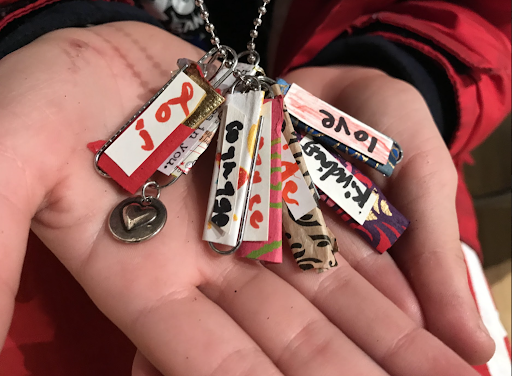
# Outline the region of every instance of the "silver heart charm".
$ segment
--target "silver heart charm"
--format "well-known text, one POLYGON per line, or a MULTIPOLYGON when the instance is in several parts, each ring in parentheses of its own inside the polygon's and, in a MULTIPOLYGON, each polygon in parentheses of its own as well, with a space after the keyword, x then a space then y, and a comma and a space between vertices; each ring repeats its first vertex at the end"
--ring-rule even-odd
POLYGON ((122 211, 123 219, 126 228, 129 232, 134 228, 148 224, 155 220, 157 216, 157 211, 154 207, 150 206, 144 206, 137 203, 133 203, 123 207, 122 211))
POLYGON ((133 243, 144 241, 150 239, 160 231, 166 223, 167 215, 166 208, 160 200, 150 196, 149 201, 145 201, 141 195, 123 200, 112 212, 109 219, 109 228, 114 237, 124 242, 133 243))

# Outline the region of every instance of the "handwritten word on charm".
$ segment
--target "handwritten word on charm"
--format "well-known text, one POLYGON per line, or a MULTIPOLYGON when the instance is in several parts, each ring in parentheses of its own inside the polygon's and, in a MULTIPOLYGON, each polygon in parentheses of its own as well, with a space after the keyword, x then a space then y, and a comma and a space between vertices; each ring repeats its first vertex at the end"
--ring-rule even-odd
POLYGON ((203 89, 183 73, 179 73, 172 82, 138 118, 106 149, 105 153, 127 176, 131 176, 173 132, 198 106, 206 93, 203 89))
POLYGON ((350 215, 357 222, 362 225, 365 221, 377 198, 372 189, 367 187, 339 162, 320 144, 308 137, 304 137, 300 143, 303 149, 303 154, 311 176, 315 185, 328 195, 331 199, 350 215))
MULTIPOLYGON (((250 91, 246 93, 239 93, 229 94, 223 110, 225 114, 219 128, 219 138, 217 144, 217 152, 215 161, 203 234, 203 240, 233 247, 237 244, 240 226, 243 218, 252 164, 257 138, 261 108, 263 103, 263 92, 255 91, 250 91), (214 211, 214 207, 217 203, 218 190, 226 188, 219 183, 224 174, 222 162, 232 162, 229 157, 222 160, 221 155, 226 152, 224 146, 229 150, 228 138, 232 141, 234 134, 228 135, 228 125, 231 121, 227 115, 231 107, 235 108, 244 115, 243 130, 239 131, 239 137, 243 140, 241 148, 235 151, 235 155, 239 152, 241 156, 239 167, 230 174, 235 174, 238 178, 237 184, 233 186, 236 191, 236 199, 230 219, 231 223, 231 230, 227 232, 221 229, 210 220, 214 211)), ((231 132, 237 128, 234 123, 230 128, 231 132)))
POLYGON ((233 106, 227 106, 226 113, 226 124, 220 159, 220 168, 214 205, 211 220, 212 223, 225 232, 229 232, 233 219, 234 208, 238 189, 242 153, 242 149, 244 142, 244 133, 245 114, 233 106))
POLYGON ((388 162, 389 157, 393 144, 393 140, 365 124, 314 96, 297 85, 293 84, 285 97, 285 103, 290 113, 298 119, 313 128, 325 134, 384 165, 388 162))
POLYGON ((318 207, 298 166, 286 140, 282 134, 281 137, 281 144, 282 148, 281 153, 282 194, 283 200, 292 214, 295 220, 299 219, 316 207, 318 207))

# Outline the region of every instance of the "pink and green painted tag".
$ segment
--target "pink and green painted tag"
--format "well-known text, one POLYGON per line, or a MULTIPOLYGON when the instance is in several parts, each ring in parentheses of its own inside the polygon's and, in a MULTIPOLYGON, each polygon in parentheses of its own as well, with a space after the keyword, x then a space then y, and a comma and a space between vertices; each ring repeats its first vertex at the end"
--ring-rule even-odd
POLYGON ((270 197, 269 222, 269 233, 268 240, 257 242, 245 241, 237 252, 237 256, 274 263, 282 263, 282 195, 281 172, 281 127, 283 120, 283 97, 278 97, 272 100, 272 122, 271 145, 271 174, 270 197))

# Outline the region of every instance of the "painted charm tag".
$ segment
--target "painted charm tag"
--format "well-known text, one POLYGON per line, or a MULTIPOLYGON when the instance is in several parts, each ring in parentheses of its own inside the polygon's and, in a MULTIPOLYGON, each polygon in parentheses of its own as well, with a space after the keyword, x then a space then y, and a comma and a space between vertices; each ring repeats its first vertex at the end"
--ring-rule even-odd
POLYGON ((317 203, 312 195, 296 161, 284 136, 281 133, 281 141, 282 149, 281 153, 282 161, 282 177, 283 191, 282 193, 283 199, 294 218, 297 220, 307 214, 312 210, 317 207, 317 203))
POLYGON ((244 241, 267 241, 269 236, 269 208, 270 202, 271 147, 272 115, 272 101, 269 101, 262 106, 262 114, 263 120, 258 153, 251 192, 249 207, 248 219, 244 236, 244 241))
POLYGON ((196 108, 200 104, 206 93, 203 89, 183 73, 178 73, 172 82, 148 108, 105 150, 105 154, 128 176, 132 175, 152 154, 178 127, 196 108))
POLYGON ((347 114, 323 101, 295 84, 292 84, 285 97, 285 103, 290 114, 311 127, 327 135, 349 147, 384 165, 387 164, 394 142, 392 139, 347 114))
POLYGON ((372 189, 368 188, 362 183, 327 151, 322 145, 313 140, 308 135, 302 139, 300 143, 303 149, 303 155, 312 179, 316 186, 324 192, 356 221, 362 225, 365 221, 377 198, 372 189))
POLYGON ((224 124, 219 132, 216 158, 203 235, 203 240, 213 243, 223 244, 234 247, 239 241, 239 233, 246 203, 249 183, 252 177, 252 167, 258 139, 257 135, 260 128, 260 114, 263 101, 263 93, 259 91, 250 91, 246 93, 237 93, 229 95, 226 103, 224 124), (231 105, 238 110, 238 112, 246 115, 243 124, 238 118, 228 122, 228 115, 231 105), (219 183, 224 177, 225 173, 230 183, 231 175, 237 178, 237 183, 223 185, 219 183), (220 228, 225 227, 229 222, 230 231, 226 232, 220 228), (230 142, 231 141, 238 145, 237 140, 243 141, 239 148, 230 142), (230 205, 232 197, 236 197, 234 205, 230 205), (221 224, 226 223, 225 226, 217 226, 221 224), (238 154, 241 158, 238 163, 238 154))

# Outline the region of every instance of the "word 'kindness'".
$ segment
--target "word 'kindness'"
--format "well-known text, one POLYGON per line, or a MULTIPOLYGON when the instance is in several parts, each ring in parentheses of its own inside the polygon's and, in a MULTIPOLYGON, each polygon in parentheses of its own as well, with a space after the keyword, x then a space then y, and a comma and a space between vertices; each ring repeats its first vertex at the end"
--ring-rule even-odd
POLYGON ((361 182, 346 168, 321 145, 308 137, 304 137, 301 142, 304 157, 314 183, 355 220, 360 224, 364 223, 374 203, 377 198, 372 189, 367 187, 361 182))

